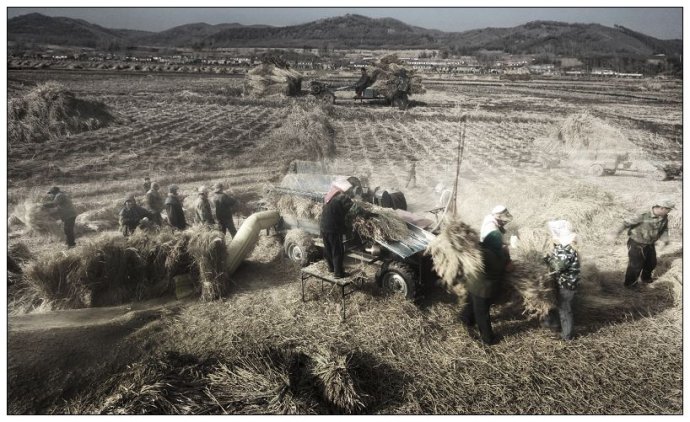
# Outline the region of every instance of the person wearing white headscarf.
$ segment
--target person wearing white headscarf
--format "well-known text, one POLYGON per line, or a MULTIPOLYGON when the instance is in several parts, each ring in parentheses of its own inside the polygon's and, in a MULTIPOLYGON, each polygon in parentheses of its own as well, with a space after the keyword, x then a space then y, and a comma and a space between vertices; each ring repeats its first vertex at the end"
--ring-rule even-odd
POLYGON ((574 246, 577 236, 572 230, 570 223, 565 220, 558 220, 547 223, 552 236, 554 246, 552 252, 545 255, 544 260, 549 267, 550 273, 555 279, 558 290, 558 308, 550 311, 543 325, 553 329, 560 329, 560 335, 563 340, 572 340, 574 318, 572 308, 572 301, 580 281, 580 261, 578 253, 574 246))

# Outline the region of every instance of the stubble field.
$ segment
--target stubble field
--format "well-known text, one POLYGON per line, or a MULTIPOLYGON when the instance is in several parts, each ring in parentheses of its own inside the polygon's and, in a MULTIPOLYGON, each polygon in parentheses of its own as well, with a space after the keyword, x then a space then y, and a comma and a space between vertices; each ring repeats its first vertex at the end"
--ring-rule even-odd
MULTIPOLYGON (((458 321, 459 305, 452 296, 432 286, 416 304, 383 295, 372 283, 350 297, 349 320, 341 325, 337 297, 310 290, 310 301, 301 303, 297 269, 283 257, 278 239, 263 236, 257 249, 232 278, 231 294, 213 303, 168 300, 100 309, 30 312, 10 307, 8 357, 10 413, 399 413, 522 414, 527 413, 682 414, 682 208, 682 181, 661 179, 653 166, 682 160, 682 84, 678 81, 510 81, 453 78, 426 81, 427 93, 413 97, 417 104, 405 112, 378 104, 355 104, 347 92, 322 112, 332 128, 336 155, 327 161, 340 174, 369 175, 371 185, 403 189, 411 211, 422 213, 436 206, 435 186, 454 182, 459 142, 464 141, 458 196, 460 217, 478 230, 482 217, 496 204, 505 204, 515 217, 508 229, 527 243, 553 218, 569 218, 581 239, 580 251, 585 268, 576 313, 576 341, 565 344, 509 306, 496 306, 493 325, 504 341, 488 349, 478 344, 458 321), (571 117, 585 113, 636 146, 629 153, 640 172, 599 177, 569 165, 543 166, 554 157, 538 141, 553 137, 571 117), (636 293, 622 289, 627 256, 623 234, 613 245, 604 237, 625 215, 652 205, 658 198, 672 198, 679 206, 670 216, 671 245, 659 253, 658 280, 636 293), (353 394, 339 401, 318 375, 319 361, 339 368, 353 394), (405 190, 408 162, 417 159, 417 186, 405 190)), ((275 142, 298 108, 321 108, 313 99, 253 99, 240 96, 242 79, 207 75, 143 75, 90 72, 9 71, 9 97, 19 96, 40 82, 57 81, 79 97, 104 102, 119 119, 115 125, 40 143, 8 143, 8 210, 55 184, 71 194, 80 211, 114 208, 129 191, 143 197, 142 178, 148 175, 164 188, 175 182, 189 196, 201 185, 224 181, 243 202, 246 215, 268 185, 278 182, 294 154, 275 142)), ((60 238, 27 233, 11 230, 9 243, 24 242, 36 258, 64 247, 60 238)), ((85 231, 76 241, 81 245, 100 233, 85 231)))

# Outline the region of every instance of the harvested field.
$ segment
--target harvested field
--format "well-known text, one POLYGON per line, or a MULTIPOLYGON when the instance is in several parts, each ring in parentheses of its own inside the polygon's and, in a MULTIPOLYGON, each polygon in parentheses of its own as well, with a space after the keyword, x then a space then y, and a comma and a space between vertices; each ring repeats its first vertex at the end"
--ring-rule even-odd
MULTIPOLYGON (((36 144, 11 136, 8 140, 8 197, 10 253, 21 259, 21 268, 39 280, 58 279, 51 294, 64 310, 52 311, 38 299, 48 294, 34 290, 29 296, 20 281, 9 291, 8 344, 8 412, 14 414, 541 414, 683 414, 682 309, 682 180, 659 180, 644 172, 597 177, 567 166, 543 166, 549 155, 539 144, 539 139, 565 139, 603 127, 638 150, 633 160, 666 163, 682 161, 682 84, 678 81, 578 81, 556 80, 504 81, 494 78, 423 79, 426 92, 411 96, 420 103, 404 111, 376 104, 355 104, 340 92, 335 105, 324 106, 306 98, 251 98, 240 96, 243 80, 210 69, 152 70, 12 70, 8 71, 9 100, 19 99, 39 84, 57 83, 80 99, 102 103, 123 120, 36 144), (197 186, 224 182, 240 203, 234 220, 237 227, 260 205, 267 187, 277 185, 292 159, 323 159, 337 174, 368 175, 371 185, 403 190, 409 210, 435 220, 427 211, 438 206, 437 185, 453 186, 459 139, 465 134, 458 195, 459 219, 478 232, 482 219, 496 204, 504 204, 514 216, 506 234, 520 237, 513 259, 531 281, 540 252, 548 245, 547 220, 568 219, 579 236, 583 279, 575 301, 575 341, 558 341, 536 321, 545 299, 534 290, 522 301, 509 301, 492 307, 493 329, 504 338, 495 346, 485 347, 459 322, 459 299, 440 285, 427 286, 415 302, 383 294, 373 281, 347 298, 347 321, 340 323, 340 293, 309 284, 303 303, 298 269, 284 257, 281 237, 262 231, 256 248, 234 274, 223 280, 221 256, 208 254, 214 237, 199 236, 189 251, 199 263, 195 297, 176 301, 171 286, 161 281, 169 251, 154 248, 141 238, 137 247, 150 253, 134 256, 116 231, 116 213, 127 192, 142 200, 144 175, 160 183, 163 193, 171 183, 179 186, 187 213, 197 186), (605 235, 631 212, 647 209, 660 198, 672 198, 679 206, 669 214, 671 244, 658 252, 657 280, 636 292, 621 287, 628 257, 623 234, 611 243, 605 235), (59 269, 38 257, 55 256, 69 266, 83 266, 76 252, 96 244, 106 254, 102 239, 113 239, 108 259, 91 259, 92 269, 108 275, 95 280, 111 287, 130 273, 103 272, 102 267, 132 260, 149 270, 129 274, 154 281, 145 292, 126 283, 111 291, 70 283, 77 294, 64 298, 59 269), (50 221, 31 220, 31 207, 54 184, 69 193, 80 214, 76 250, 65 251, 61 228, 50 221), (416 187, 405 189, 409 158, 416 158, 416 187), (92 305, 114 305, 79 309, 90 296, 92 305)), ((318 213, 318 203, 281 204, 305 217, 318 213)), ((472 262, 445 262, 450 269, 472 262)), ((372 281, 376 266, 365 267, 372 281)))

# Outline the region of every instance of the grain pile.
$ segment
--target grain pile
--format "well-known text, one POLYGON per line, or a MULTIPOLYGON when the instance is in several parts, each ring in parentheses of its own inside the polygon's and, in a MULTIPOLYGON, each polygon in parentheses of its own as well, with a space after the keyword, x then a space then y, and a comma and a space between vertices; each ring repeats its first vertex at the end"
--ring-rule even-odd
POLYGON ((117 119, 103 103, 76 98, 74 94, 59 84, 50 82, 38 86, 22 97, 11 99, 8 105, 8 141, 12 144, 18 144, 32 142, 41 142, 84 131, 91 130, 107 126, 117 119))
POLYGON ((408 94, 422 94, 426 92, 421 80, 420 76, 416 74, 414 70, 403 66, 404 63, 394 55, 390 55, 382 58, 379 63, 368 70, 372 83, 371 87, 375 89, 387 98, 391 98, 396 92, 404 92, 408 94))
POLYGON ((301 92, 302 75, 300 73, 290 69, 288 63, 275 57, 269 57, 263 59, 261 64, 247 72, 245 84, 245 92, 249 95, 255 97, 263 97, 275 95, 295 96, 301 92))

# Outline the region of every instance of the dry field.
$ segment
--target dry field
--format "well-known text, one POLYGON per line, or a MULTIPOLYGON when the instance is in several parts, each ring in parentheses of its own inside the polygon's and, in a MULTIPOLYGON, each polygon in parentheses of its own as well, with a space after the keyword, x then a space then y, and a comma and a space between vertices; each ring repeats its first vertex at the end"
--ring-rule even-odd
MULTIPOLYGON (((233 277, 231 293, 221 301, 206 303, 168 299, 98 309, 22 312, 10 306, 8 352, 8 412, 15 413, 204 413, 682 414, 682 181, 658 180, 651 164, 682 161, 682 84, 678 81, 500 81, 496 79, 454 78, 427 82, 427 94, 412 97, 418 104, 405 112, 375 104, 353 104, 348 91, 323 112, 332 127, 336 153, 330 164, 341 173, 369 174, 372 186, 400 187, 406 194, 410 210, 421 213, 436 206, 435 185, 454 180, 458 142, 465 133, 459 196, 459 216, 478 230, 482 217, 496 204, 505 204, 516 218, 508 229, 527 245, 544 231, 549 218, 568 218, 580 235, 584 277, 576 309, 576 341, 565 344, 509 306, 497 306, 492 319, 503 341, 492 348, 482 347, 458 321, 459 306, 455 298, 433 286, 415 304, 383 295, 373 283, 350 297, 349 320, 341 325, 337 297, 309 289, 309 302, 301 303, 297 269, 283 257, 277 239, 263 236, 258 247, 233 277), (586 112, 635 145, 630 157, 645 173, 595 177, 578 168, 542 166, 550 156, 538 146, 538 140, 553 136, 569 117, 586 112), (604 237, 624 216, 667 196, 679 205, 670 217, 671 245, 659 252, 658 281, 634 293, 621 286, 627 258, 624 235, 612 244, 604 237), (404 190, 407 162, 417 158, 417 187, 404 190)), ((198 186, 224 180, 249 209, 267 184, 278 182, 293 153, 277 143, 275 135, 294 117, 295 107, 321 107, 309 99, 251 99, 240 96, 242 79, 219 75, 137 74, 37 70, 8 72, 9 97, 13 98, 46 81, 57 81, 80 98, 104 102, 119 119, 117 124, 40 143, 8 143, 8 213, 24 201, 56 184, 71 194, 80 211, 114 209, 129 191, 143 197, 141 182, 148 175, 163 186, 178 184, 182 193, 191 195, 198 186)), ((64 247, 60 238, 11 230, 9 244, 27 244, 34 258, 64 247)), ((99 233, 86 231, 76 241, 82 244, 99 233)))

